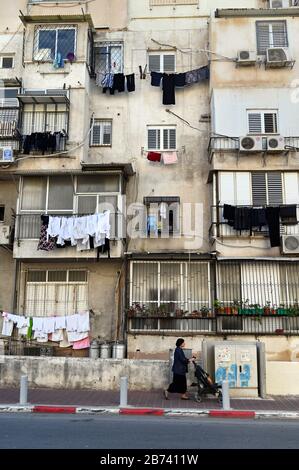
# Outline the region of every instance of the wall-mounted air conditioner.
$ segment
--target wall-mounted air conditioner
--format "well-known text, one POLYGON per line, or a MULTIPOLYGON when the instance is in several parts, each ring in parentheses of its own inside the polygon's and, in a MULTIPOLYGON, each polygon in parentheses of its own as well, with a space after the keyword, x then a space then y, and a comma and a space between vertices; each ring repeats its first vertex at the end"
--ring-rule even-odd
POLYGON ((289 49, 285 47, 273 47, 266 50, 266 66, 269 67, 283 67, 292 64, 292 60, 290 58, 289 49))
POLYGON ((269 7, 273 9, 278 8, 288 8, 291 6, 293 6, 292 3, 297 0, 269 0, 269 7))
POLYGON ((281 241, 281 249, 283 254, 299 254, 299 235, 283 235, 281 241))
POLYGON ((281 152, 285 150, 285 141, 284 137, 279 135, 280 136, 275 136, 267 137, 267 151, 270 152, 281 152))
POLYGON ((0 245, 5 245, 9 244, 10 232, 10 226, 0 224, 0 245))
POLYGON ((237 64, 246 66, 249 65, 254 65, 256 64, 257 56, 255 51, 241 50, 238 52, 237 64))
POLYGON ((12 147, 0 147, 0 163, 12 163, 14 162, 13 149, 12 147))
POLYGON ((260 136, 243 136, 245 137, 240 137, 239 142, 239 148, 240 152, 260 152, 263 150, 263 146, 262 137, 260 136))

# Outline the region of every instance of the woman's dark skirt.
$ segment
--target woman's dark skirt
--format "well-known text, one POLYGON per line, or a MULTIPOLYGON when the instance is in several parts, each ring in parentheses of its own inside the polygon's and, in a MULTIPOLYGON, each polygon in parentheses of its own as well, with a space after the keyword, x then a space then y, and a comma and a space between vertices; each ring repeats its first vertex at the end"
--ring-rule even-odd
POLYGON ((187 384, 186 375, 183 375, 173 374, 173 382, 169 385, 168 390, 168 392, 173 393, 178 393, 185 394, 187 390, 187 384))

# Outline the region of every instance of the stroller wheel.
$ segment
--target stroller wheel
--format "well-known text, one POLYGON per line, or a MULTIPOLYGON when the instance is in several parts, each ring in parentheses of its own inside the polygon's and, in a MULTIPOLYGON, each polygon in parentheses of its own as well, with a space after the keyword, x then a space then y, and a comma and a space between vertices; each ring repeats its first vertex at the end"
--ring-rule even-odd
POLYGON ((219 392, 218 397, 218 403, 220 403, 221 404, 223 400, 222 397, 222 392, 219 392))
POLYGON ((199 392, 195 393, 195 401, 199 403, 202 401, 200 394, 198 393, 199 392))

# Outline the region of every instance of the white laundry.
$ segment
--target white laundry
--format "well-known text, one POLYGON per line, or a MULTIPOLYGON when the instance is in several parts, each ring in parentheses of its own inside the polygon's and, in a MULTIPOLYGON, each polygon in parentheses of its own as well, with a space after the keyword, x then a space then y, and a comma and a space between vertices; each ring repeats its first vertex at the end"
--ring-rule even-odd
POLYGON ((90 326, 89 311, 86 311, 86 312, 78 314, 78 324, 77 331, 78 333, 85 332, 90 330, 90 326))
POLYGON ((67 316, 66 317, 66 329, 68 332, 72 332, 77 331, 78 323, 78 314, 73 315, 67 316))
POLYGON ((43 342, 48 341, 48 334, 38 330, 36 330, 33 337, 35 339, 40 339, 42 343, 43 342))
POLYGON ((11 321, 13 321, 13 323, 17 323, 20 317, 19 315, 11 314, 12 313, 7 313, 6 318, 11 321))
POLYGON ((98 218, 97 214, 94 214, 87 217, 87 231, 88 235, 93 236, 96 234, 97 230, 98 222, 98 218))
POLYGON ((25 328, 23 327, 28 327, 29 325, 29 318, 23 317, 25 316, 20 316, 17 321, 17 328, 20 329, 25 328))
POLYGON ((90 250, 90 242, 89 237, 86 241, 82 240, 77 240, 77 251, 83 251, 90 250))
POLYGON ((61 329, 57 330, 52 334, 51 341, 59 342, 63 340, 63 331, 64 330, 61 329))
POLYGON ((56 330, 65 329, 66 327, 66 317, 64 316, 58 316, 53 318, 55 318, 55 332, 56 330))
POLYGON ((104 245, 105 243, 105 238, 103 238, 98 241, 94 240, 94 248, 96 248, 104 245))
POLYGON ((73 342, 82 340, 88 337, 89 336, 89 332, 87 331, 85 332, 80 332, 82 333, 74 332, 67 332, 68 341, 72 343, 73 342))
POLYGON ((160 205, 160 214, 162 219, 166 219, 167 217, 167 209, 168 207, 166 203, 164 202, 163 201, 160 205))
POLYGON ((110 223, 110 211, 108 210, 103 213, 98 213, 97 216, 97 230, 95 236, 95 242, 98 244, 101 239, 110 238, 110 228, 111 230, 110 223))
POLYGON ((43 326, 44 318, 42 317, 33 317, 33 325, 32 329, 36 332, 36 331, 41 332, 43 332, 43 326))
POLYGON ((13 331, 14 322, 10 320, 6 317, 3 318, 2 335, 5 336, 11 336, 13 331))
POLYGON ((26 327, 27 326, 23 327, 19 329, 18 328, 18 332, 19 336, 23 336, 27 335, 28 331, 28 326, 26 327))
POLYGON ((83 217, 78 217, 74 220, 73 231, 73 235, 75 240, 79 240, 86 239, 87 235, 87 217, 85 216, 81 216, 83 217))
POLYGON ((43 332, 48 334, 50 333, 54 333, 55 329, 55 317, 45 317, 43 323, 43 332))
POLYGON ((49 222, 47 230, 47 238, 49 238, 49 236, 54 237, 56 237, 60 235, 61 221, 61 217, 53 216, 49 216, 49 222))
POLYGON ((37 342, 41 343, 48 342, 48 335, 44 335, 46 336, 40 336, 36 338, 37 340, 37 342))
POLYGON ((63 330, 63 340, 59 342, 59 347, 64 348, 70 347, 71 345, 68 341, 67 337, 67 333, 66 330, 63 330))

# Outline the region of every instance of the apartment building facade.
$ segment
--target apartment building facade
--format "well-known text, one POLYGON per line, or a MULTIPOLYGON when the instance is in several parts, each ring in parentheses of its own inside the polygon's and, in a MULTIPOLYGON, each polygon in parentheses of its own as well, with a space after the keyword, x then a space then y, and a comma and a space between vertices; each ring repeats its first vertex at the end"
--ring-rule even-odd
POLYGON ((7 236, 1 247, 1 306, 3 310, 38 316, 66 314, 88 309, 92 311, 92 337, 110 341, 126 341, 128 357, 166 358, 177 336, 184 336, 195 352, 200 351, 203 338, 263 339, 268 357, 281 358, 297 340, 298 320, 294 313, 298 300, 296 241, 298 226, 293 206, 299 204, 297 151, 299 138, 296 97, 296 33, 299 11, 294 2, 282 2, 281 7, 265 1, 239 0, 237 9, 234 1, 180 0, 138 0, 97 2, 18 0, 1 20, 0 76, 3 84, 1 135, 4 158, 0 168, 0 205, 3 229, 7 236), (99 211, 105 204, 111 209, 110 255, 69 246, 49 251, 38 250, 42 216, 65 216, 73 218, 99 211), (187 85, 177 86, 170 100, 153 81, 153 75, 204 71, 208 69, 210 77, 201 74, 187 85), (129 75, 125 92, 104 90, 101 81, 108 73, 129 75), (55 135, 55 145, 35 148, 27 137, 37 133, 55 135), (275 220, 270 232, 267 219, 252 226, 252 215, 265 218, 267 208, 273 209, 275 220), (224 218, 224 205, 226 210, 237 210, 242 222, 224 218), (261 315, 258 322, 248 314, 251 308, 261 315), (285 208, 284 218, 276 215, 279 207, 285 208), (9 162, 9 149, 14 153, 14 161, 9 162), (167 236, 163 236, 163 222, 167 225, 167 236), (264 308, 270 309, 273 315, 264 315, 264 308), (136 214, 142 215, 136 224, 136 214))

